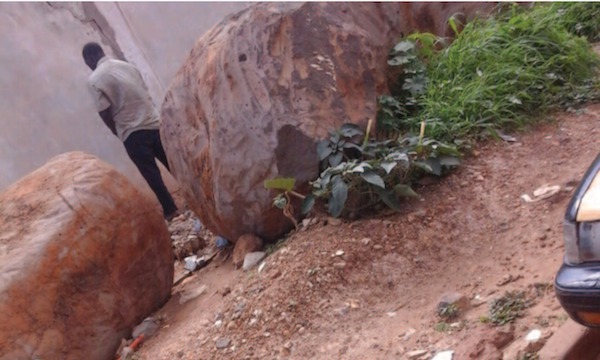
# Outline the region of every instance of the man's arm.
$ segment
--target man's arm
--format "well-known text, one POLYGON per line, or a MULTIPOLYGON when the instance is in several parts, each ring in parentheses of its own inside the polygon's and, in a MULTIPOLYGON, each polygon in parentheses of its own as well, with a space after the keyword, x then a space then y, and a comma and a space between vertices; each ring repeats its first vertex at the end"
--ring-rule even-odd
POLYGON ((114 120, 110 112, 110 107, 106 109, 99 112, 99 114, 105 124, 111 131, 116 137, 117 135, 116 128, 114 120))

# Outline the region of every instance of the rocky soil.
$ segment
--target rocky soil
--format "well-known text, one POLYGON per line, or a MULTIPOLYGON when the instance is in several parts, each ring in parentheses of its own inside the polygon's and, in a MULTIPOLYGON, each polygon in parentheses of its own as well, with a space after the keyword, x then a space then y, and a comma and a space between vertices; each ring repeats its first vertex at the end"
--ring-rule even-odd
MULTIPOLYGON (((144 342, 133 358, 142 359, 357 359, 523 359, 533 355, 543 341, 568 318, 555 298, 552 286, 554 276, 562 261, 562 221, 566 205, 577 183, 600 149, 600 105, 591 105, 576 113, 560 113, 526 133, 514 134, 515 142, 491 141, 476 148, 457 171, 437 182, 416 188, 423 198, 405 202, 401 213, 387 213, 350 222, 313 214, 301 227, 279 242, 266 247, 267 257, 260 265, 248 271, 236 270, 225 252, 219 252, 207 266, 197 271, 174 287, 170 302, 154 316, 160 324, 157 333, 144 342), (520 295, 524 306, 511 325, 497 326, 491 322, 499 317, 490 314, 490 305, 509 294, 520 295), (546 185, 558 185, 561 190, 547 198, 527 203, 522 196, 526 194, 535 199, 533 191, 546 185), (461 300, 452 306, 439 305, 449 295, 461 300), (541 339, 531 342, 524 340, 527 335, 541 339)), ((214 235, 194 231, 195 218, 189 212, 170 225, 177 259, 193 253, 212 254, 216 252, 214 235)), ((183 273, 182 262, 175 260, 177 278, 183 273)))

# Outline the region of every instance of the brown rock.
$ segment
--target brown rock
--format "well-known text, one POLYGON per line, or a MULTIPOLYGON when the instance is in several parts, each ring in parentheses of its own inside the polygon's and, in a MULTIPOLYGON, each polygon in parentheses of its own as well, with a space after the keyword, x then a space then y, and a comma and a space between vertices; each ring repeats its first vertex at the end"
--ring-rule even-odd
POLYGON ((477 359, 502 360, 502 349, 514 339, 514 328, 509 326, 494 328, 485 327, 484 325, 477 325, 482 330, 476 331, 476 330, 469 332, 472 334, 461 341, 455 350, 454 359, 477 359))
POLYGON ((57 156, 45 165, 14 184, 0 195, 0 359, 111 359, 123 338, 128 338, 134 326, 165 302, 169 296, 173 277, 172 255, 169 235, 156 200, 141 192, 123 175, 107 164, 92 156, 77 151, 57 156))
POLYGON ((232 261, 235 267, 238 268, 243 264, 246 255, 250 253, 255 252, 262 250, 263 246, 263 240, 260 238, 252 234, 244 234, 236 242, 233 250, 232 261))
MULTIPOLYGON (((163 120, 161 135, 173 173, 180 183, 188 203, 209 230, 228 239, 236 239, 244 233, 253 233, 270 242, 292 228, 293 223, 271 204, 275 193, 262 187, 264 180, 280 176, 295 177, 298 191, 305 192, 318 174, 317 140, 326 137, 328 131, 348 122, 366 126, 368 119, 374 118, 377 110, 377 96, 387 91, 387 58, 390 48, 400 37, 416 30, 450 35, 447 19, 453 14, 462 13, 467 19, 480 10, 486 11, 494 7, 495 3, 357 3, 331 2, 281 3, 258 3, 225 19, 199 39, 171 84, 161 111, 163 120)), ((299 201, 294 199, 297 214, 299 201)))

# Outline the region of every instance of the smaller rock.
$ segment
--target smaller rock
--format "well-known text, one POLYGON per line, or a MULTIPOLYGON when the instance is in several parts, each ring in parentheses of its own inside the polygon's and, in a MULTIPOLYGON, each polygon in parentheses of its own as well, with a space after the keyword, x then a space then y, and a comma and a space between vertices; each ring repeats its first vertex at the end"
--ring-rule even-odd
POLYGON ((337 262, 333 264, 333 267, 338 269, 342 269, 346 267, 347 263, 344 261, 339 261, 341 262, 337 262))
POLYGON ((344 255, 346 253, 342 250, 337 250, 335 254, 333 255, 339 257, 344 255))
POLYGON ((247 254, 261 251, 263 246, 263 240, 260 238, 252 234, 243 234, 237 241, 234 248, 232 258, 233 263, 236 268, 239 268, 243 263, 247 254))
POLYGON ((361 241, 362 244, 365 245, 369 245, 369 244, 371 241, 371 239, 369 238, 363 238, 361 241))
POLYGON ((215 327, 220 328, 222 326, 223 322, 222 320, 216 320, 214 324, 215 327))
POLYGON ((380 250, 383 249, 383 246, 378 244, 377 244, 372 247, 376 250, 380 250))
POLYGON ((338 218, 329 217, 327 221, 328 224, 334 226, 338 226, 342 224, 342 220, 338 218))
POLYGON ((447 351, 443 351, 436 354, 431 360, 452 360, 453 358, 454 351, 449 350, 447 351))
POLYGON ((244 259, 242 268, 244 271, 248 271, 254 267, 267 256, 265 252, 259 252, 261 251, 257 252, 247 253, 244 259))
POLYGON ((216 348, 219 349, 224 349, 230 346, 231 340, 227 338, 219 338, 216 342, 216 348))
POLYGON ((302 220, 302 224, 303 228, 306 228, 310 226, 311 225, 312 219, 307 218, 302 220))

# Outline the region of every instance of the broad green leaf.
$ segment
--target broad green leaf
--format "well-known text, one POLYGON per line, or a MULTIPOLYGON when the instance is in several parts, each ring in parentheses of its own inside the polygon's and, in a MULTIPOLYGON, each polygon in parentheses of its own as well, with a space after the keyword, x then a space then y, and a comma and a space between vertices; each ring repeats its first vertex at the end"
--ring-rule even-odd
POLYGON ((421 161, 414 161, 413 164, 414 166, 423 170, 429 173, 433 173, 433 170, 429 164, 425 162, 421 161))
POLYGON ((373 172, 366 172, 361 174, 362 178, 369 183, 384 189, 385 185, 383 180, 380 176, 373 172))
POLYGON ((357 165, 350 170, 350 172, 357 173, 364 173, 366 169, 367 170, 372 168, 372 167, 369 163, 365 162, 361 162, 361 163, 357 165))
POLYGON ((450 167, 459 166, 461 162, 460 161, 457 157, 449 156, 440 156, 439 159, 441 165, 450 167))
POLYGON ((426 162, 430 167, 432 170, 432 174, 434 174, 438 176, 441 176, 442 170, 440 162, 440 160, 436 158, 428 158, 426 161, 426 162))
POLYGON ((379 188, 376 187, 375 190, 378 194, 380 198, 387 206, 396 211, 400 211, 400 204, 398 200, 393 191, 379 188))
POLYGON ((334 167, 338 166, 341 162, 343 158, 343 153, 341 152, 337 152, 329 157, 329 162, 330 166, 334 167))
POLYGON ((266 180, 264 181, 264 185, 265 189, 272 189, 290 191, 294 188, 295 184, 295 178, 274 178, 276 179, 272 179, 266 180))
POLYGON ((341 129, 340 127, 340 132, 343 136, 348 137, 353 137, 359 135, 363 135, 363 132, 358 125, 352 124, 347 123, 347 124, 342 125, 341 129))
POLYGON ((419 196, 409 185, 403 184, 396 184, 393 189, 396 195, 402 197, 414 197, 419 198, 419 196))
POLYGON ((380 166, 385 170, 388 175, 396 166, 397 164, 397 162, 382 162, 380 166))
POLYGON ((301 214, 305 215, 313 208, 315 201, 315 195, 311 194, 308 194, 303 201, 301 207, 301 214))
POLYGON ((274 198, 273 203, 274 206, 280 209, 284 209, 286 207, 287 203, 287 199, 280 194, 276 197, 274 198))
POLYGON ((348 187, 346 183, 342 180, 341 176, 337 175, 332 178, 332 190, 331 195, 329 199, 328 205, 328 209, 330 213, 333 217, 339 217, 343 210, 345 203, 347 199, 348 191, 348 187))
POLYGON ((346 148, 353 148, 358 150, 362 152, 362 148, 358 145, 354 143, 350 142, 346 142, 343 147, 346 148))
POLYGON ((397 161, 409 162, 409 158, 407 154, 402 152, 397 152, 399 151, 388 154, 386 157, 386 160, 397 161))
POLYGON ((318 142, 317 147, 317 151, 319 158, 320 162, 326 158, 332 153, 332 149, 329 145, 329 141, 327 140, 322 140, 318 142))

